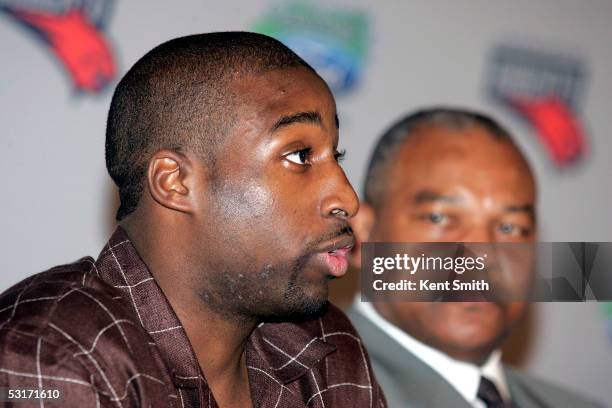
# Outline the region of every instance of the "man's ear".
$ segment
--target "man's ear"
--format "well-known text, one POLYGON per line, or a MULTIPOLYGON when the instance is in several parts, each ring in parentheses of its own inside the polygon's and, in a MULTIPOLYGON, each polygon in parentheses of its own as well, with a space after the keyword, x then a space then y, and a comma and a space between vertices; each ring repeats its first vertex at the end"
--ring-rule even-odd
POLYGON ((361 267, 361 244, 368 241, 376 220, 375 212, 372 206, 367 203, 362 202, 356 215, 349 220, 349 224, 353 230, 355 239, 355 245, 351 252, 351 263, 354 267, 359 268, 361 267))
POLYGON ((169 150, 160 150, 153 155, 149 162, 147 173, 147 180, 149 192, 154 200, 159 204, 167 208, 181 212, 190 213, 193 211, 194 205, 189 187, 189 182, 193 175, 193 166, 191 160, 185 155, 175 151, 169 150))

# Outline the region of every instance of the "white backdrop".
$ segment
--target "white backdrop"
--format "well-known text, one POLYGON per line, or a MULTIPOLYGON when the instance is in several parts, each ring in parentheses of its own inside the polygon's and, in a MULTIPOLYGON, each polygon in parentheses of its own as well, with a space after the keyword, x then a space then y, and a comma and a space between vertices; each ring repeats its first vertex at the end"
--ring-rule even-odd
MULTIPOLYGON (((368 27, 362 78, 350 92, 338 98, 342 143, 348 152, 344 167, 358 192, 374 139, 394 120, 406 112, 425 105, 444 104, 476 108, 495 115, 513 131, 533 165, 539 181, 541 238, 548 241, 612 241, 612 162, 611 112, 612 32, 612 2, 594 0, 587 2, 550 0, 505 2, 476 1, 394 2, 346 1, 334 0, 311 6, 363 13, 368 27), (560 170, 551 163, 531 129, 485 97, 484 86, 488 54, 497 43, 530 44, 579 56, 588 64, 587 90, 580 106, 580 116, 589 131, 590 153, 580 165, 560 170)), ((42 42, 9 15, 0 11, 0 153, 1 214, 0 219, 1 272, 0 291, 32 273, 87 255, 96 256, 112 230, 116 199, 113 186, 104 167, 104 128, 113 86, 98 94, 77 93, 64 70, 42 42)), ((544 304, 537 307, 534 339, 524 368, 605 401, 612 401, 612 338, 607 335, 605 317, 600 304, 544 304)), ((123 74, 137 59, 154 46, 170 38, 198 32, 251 29, 262 16, 285 3, 273 1, 211 2, 200 0, 174 2, 134 0, 113 3, 103 31, 116 57, 119 75, 123 74)), ((27 3, 53 3, 40 0, 27 3)))

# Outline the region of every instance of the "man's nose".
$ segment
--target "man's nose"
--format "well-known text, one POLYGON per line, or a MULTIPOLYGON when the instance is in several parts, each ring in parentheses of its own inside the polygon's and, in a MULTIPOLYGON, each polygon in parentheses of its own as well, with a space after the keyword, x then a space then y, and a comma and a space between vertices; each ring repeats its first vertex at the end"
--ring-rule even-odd
POLYGON ((466 230, 461 238, 461 241, 466 242, 495 242, 496 238, 494 229, 486 222, 481 222, 476 224, 472 225, 468 228, 466 230))
POLYGON ((359 201, 355 192, 342 169, 338 165, 334 163, 332 171, 325 177, 324 188, 324 193, 320 208, 322 217, 330 217, 347 220, 355 215, 359 208, 359 201))

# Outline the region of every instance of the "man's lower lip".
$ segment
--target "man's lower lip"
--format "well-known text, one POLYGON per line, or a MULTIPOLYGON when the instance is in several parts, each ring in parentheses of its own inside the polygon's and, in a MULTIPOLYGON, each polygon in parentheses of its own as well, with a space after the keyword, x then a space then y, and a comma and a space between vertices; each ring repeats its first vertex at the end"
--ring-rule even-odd
POLYGON ((346 272, 348 268, 348 260, 345 254, 341 253, 333 253, 327 252, 325 253, 320 253, 319 255, 327 266, 329 271, 331 275, 335 277, 339 277, 343 276, 346 272))

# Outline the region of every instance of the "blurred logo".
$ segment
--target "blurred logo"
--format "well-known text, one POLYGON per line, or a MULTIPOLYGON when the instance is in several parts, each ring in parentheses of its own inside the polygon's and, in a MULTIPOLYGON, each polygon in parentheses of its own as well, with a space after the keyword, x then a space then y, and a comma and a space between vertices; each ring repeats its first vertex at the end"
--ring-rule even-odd
POLYGON ((99 92, 107 86, 116 75, 116 67, 112 53, 103 31, 113 0, 0 0, 0 10, 8 15, 24 27, 30 30, 47 46, 64 69, 69 75, 73 84, 77 90, 95 93, 99 92))
POLYGON ((283 5, 273 9, 257 21, 253 28, 257 32, 271 36, 282 42, 308 62, 325 80, 336 95, 341 95, 353 89, 360 82, 368 40, 368 24, 367 15, 363 12, 340 9, 317 8, 309 2, 303 2, 299 1, 283 5))
POLYGON ((500 46, 495 49, 489 62, 488 90, 493 99, 509 108, 531 124, 554 162, 560 167, 567 167, 585 155, 587 146, 586 134, 578 116, 580 99, 584 91, 586 73, 583 62, 578 58, 521 48, 506 46, 500 46))
POLYGON ((611 341, 612 341, 612 302, 607 302, 609 303, 604 303, 602 307, 605 316, 607 332, 611 341))

